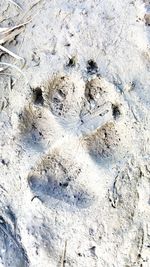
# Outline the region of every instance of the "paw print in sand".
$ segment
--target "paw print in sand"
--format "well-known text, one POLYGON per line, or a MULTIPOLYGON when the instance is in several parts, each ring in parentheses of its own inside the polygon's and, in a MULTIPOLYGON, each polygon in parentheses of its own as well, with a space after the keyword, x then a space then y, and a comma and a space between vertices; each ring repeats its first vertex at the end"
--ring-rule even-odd
POLYGON ((91 156, 99 158, 107 157, 111 157, 119 144, 120 138, 115 125, 117 118, 121 115, 119 97, 114 86, 106 81, 104 78, 98 77, 92 79, 86 83, 74 76, 57 75, 43 85, 33 90, 33 95, 31 103, 26 107, 20 116, 20 121, 19 125, 22 137, 28 143, 38 145, 42 144, 44 152, 29 174, 28 181, 30 187, 34 195, 39 197, 43 203, 49 206, 52 204, 52 200, 57 200, 59 204, 64 203, 80 208, 85 208, 92 204, 96 197, 94 180, 93 175, 93 165, 89 168, 91 156))

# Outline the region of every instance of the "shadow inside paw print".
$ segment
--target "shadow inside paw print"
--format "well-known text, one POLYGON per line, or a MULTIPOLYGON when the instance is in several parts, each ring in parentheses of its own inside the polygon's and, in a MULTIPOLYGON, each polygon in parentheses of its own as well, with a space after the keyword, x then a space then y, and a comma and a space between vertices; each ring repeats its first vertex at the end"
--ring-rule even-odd
POLYGON ((26 147, 31 147, 39 151, 42 151, 43 149, 42 141, 43 137, 42 132, 40 128, 40 122, 42 119, 42 115, 40 110, 37 110, 32 107, 28 106, 26 106, 24 110, 19 116, 19 128, 22 140, 25 143, 26 147))
POLYGON ((87 66, 87 73, 90 74, 96 74, 98 71, 98 66, 96 62, 92 59, 90 59, 89 61, 88 59, 87 66))
POLYGON ((63 75, 54 75, 43 87, 43 91, 44 105, 51 110, 52 114, 58 118, 60 118, 65 121, 70 123, 79 119, 79 116, 82 104, 84 91, 84 85, 80 80, 73 76, 74 77, 63 75))
POLYGON ((37 196, 45 203, 50 204, 52 198, 68 204, 80 208, 85 208, 89 206, 93 203, 94 199, 93 194, 89 190, 86 185, 86 181, 82 171, 81 167, 77 166, 71 159, 66 159, 61 156, 59 152, 54 150, 49 154, 44 157, 40 163, 36 165, 35 169, 30 173, 28 179, 29 185, 33 193, 37 196))
POLYGON ((114 123, 111 122, 104 125, 104 126, 99 129, 92 135, 85 137, 84 141, 85 141, 86 146, 91 156, 95 159, 101 159, 99 160, 105 159, 105 161, 108 157, 109 161, 111 158, 115 153, 117 151, 120 144, 120 138, 116 128, 115 127, 114 123))
MULTIPOLYGON (((40 198, 42 202, 47 202, 47 196, 67 203, 67 204, 75 206, 79 208, 86 208, 91 205, 91 196, 86 192, 82 189, 79 189, 79 191, 74 190, 69 184, 69 182, 57 182, 50 177, 48 177, 48 181, 47 182, 35 176, 31 176, 29 179, 29 183, 30 187, 34 194, 40 198)), ((51 201, 49 200, 48 200, 49 202, 51 201)))

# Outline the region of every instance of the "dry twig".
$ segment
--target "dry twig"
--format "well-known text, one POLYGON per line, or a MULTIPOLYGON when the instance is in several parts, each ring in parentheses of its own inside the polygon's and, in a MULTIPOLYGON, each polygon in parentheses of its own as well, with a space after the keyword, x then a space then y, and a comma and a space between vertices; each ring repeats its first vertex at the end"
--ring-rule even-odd
POLYGON ((13 4, 20 9, 23 10, 21 6, 14 1, 13 0, 9 0, 9 2, 13 4))

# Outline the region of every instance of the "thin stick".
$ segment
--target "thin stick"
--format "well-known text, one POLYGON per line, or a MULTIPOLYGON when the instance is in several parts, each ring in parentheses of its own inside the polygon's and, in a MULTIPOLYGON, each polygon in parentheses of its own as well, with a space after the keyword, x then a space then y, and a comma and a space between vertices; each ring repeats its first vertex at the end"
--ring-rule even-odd
MULTIPOLYGON (((25 19, 30 11, 38 4, 43 0, 38 0, 37 2, 32 5, 29 9, 29 10, 26 11, 26 12, 21 19, 21 21, 25 19)), ((33 16, 32 17, 33 20, 33 17, 37 16, 39 12, 38 10, 38 13, 33 16)))
POLYGON ((20 29, 21 28, 30 22, 32 19, 27 20, 26 22, 22 23, 10 28, 0 28, 0 33, 6 35, 11 33, 15 31, 14 30, 20 29))
POLYGON ((62 257, 61 263, 61 267, 65 267, 65 263, 66 253, 67 244, 67 240, 66 239, 65 244, 62 257))
POLYGON ((14 1, 13 0, 9 0, 9 2, 13 4, 19 8, 19 9, 23 11, 23 8, 18 4, 14 1))
POLYGON ((8 191, 1 185, 0 184, 0 188, 4 191, 8 193, 8 191))
POLYGON ((0 45, 0 49, 4 52, 5 52, 15 58, 19 60, 25 60, 23 58, 17 55, 6 48, 0 45))
POLYGON ((2 65, 4 65, 8 67, 14 68, 23 75, 27 83, 28 83, 27 77, 25 75, 21 70, 21 69, 14 65, 9 63, 1 62, 0 63, 2 65))
POLYGON ((0 33, 3 33, 9 29, 10 28, 6 28, 0 27, 0 33))
POLYGON ((21 28, 25 25, 31 21, 31 19, 26 22, 10 28, 0 28, 0 49, 5 52, 12 56, 13 57, 20 60, 23 60, 23 58, 17 55, 6 48, 2 46, 2 44, 8 41, 10 41, 10 40, 21 32, 21 28))

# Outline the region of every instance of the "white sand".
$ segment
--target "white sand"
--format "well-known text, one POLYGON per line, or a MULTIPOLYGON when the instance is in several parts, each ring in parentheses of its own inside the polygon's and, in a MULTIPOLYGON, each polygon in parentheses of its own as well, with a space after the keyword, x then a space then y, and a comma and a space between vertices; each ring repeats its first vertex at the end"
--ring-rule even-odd
POLYGON ((149 117, 150 99, 149 95, 150 81, 150 1, 130 0, 51 0, 31 1, 16 0, 22 10, 7 0, 0 0, 0 27, 12 26, 31 20, 17 37, 9 43, 3 44, 6 48, 24 58, 25 63, 1 52, 0 62, 5 62, 13 64, 21 70, 23 75, 15 68, 8 68, 0 73, 0 197, 0 266, 11 267, 131 267, 150 267, 150 198, 149 135, 150 121, 149 117))

